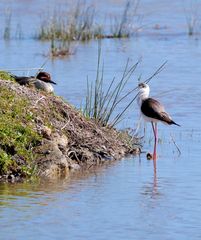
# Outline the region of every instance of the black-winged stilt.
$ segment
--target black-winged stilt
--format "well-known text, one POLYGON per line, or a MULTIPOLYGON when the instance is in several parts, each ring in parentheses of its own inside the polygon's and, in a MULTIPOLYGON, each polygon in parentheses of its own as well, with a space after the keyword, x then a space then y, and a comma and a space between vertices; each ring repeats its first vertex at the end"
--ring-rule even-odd
POLYGON ((140 83, 138 86, 139 90, 138 97, 137 101, 140 108, 141 114, 145 121, 150 122, 151 122, 155 140, 154 147, 153 159, 156 160, 156 147, 158 139, 157 134, 157 123, 160 122, 164 123, 165 124, 170 125, 174 124, 175 125, 180 126, 180 125, 174 122, 170 116, 165 110, 164 106, 158 101, 152 98, 149 98, 150 89, 147 83, 140 83))

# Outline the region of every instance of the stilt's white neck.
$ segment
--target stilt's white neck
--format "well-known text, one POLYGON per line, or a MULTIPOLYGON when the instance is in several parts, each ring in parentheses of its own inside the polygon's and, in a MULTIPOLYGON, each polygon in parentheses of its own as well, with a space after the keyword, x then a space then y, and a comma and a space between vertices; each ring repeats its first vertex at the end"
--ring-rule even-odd
POLYGON ((139 94, 137 100, 139 106, 141 107, 142 102, 149 97, 150 90, 148 84, 145 88, 141 88, 139 91, 139 94))

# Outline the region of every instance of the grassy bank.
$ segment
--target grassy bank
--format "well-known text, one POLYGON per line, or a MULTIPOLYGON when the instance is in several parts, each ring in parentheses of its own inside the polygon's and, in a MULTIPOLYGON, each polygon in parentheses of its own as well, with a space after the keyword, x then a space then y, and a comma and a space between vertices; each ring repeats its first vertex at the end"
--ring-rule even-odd
POLYGON ((138 148, 135 141, 127 134, 123 134, 115 130, 88 118, 84 117, 82 113, 58 97, 48 94, 26 87, 22 86, 9 80, 0 80, 0 141, 0 180, 13 179, 20 179, 24 177, 37 176, 47 177, 51 178, 65 175, 71 171, 85 166, 89 166, 98 164, 112 160, 118 159, 129 153, 137 152, 138 148))
POLYGON ((29 103, 28 99, 22 97, 18 99, 18 95, 14 91, 10 91, 6 86, 1 86, 0 97, 0 175, 11 173, 15 174, 26 175, 30 175, 33 170, 33 166, 31 166, 31 162, 35 159, 32 149, 40 143, 41 138, 39 134, 34 130, 33 116, 29 109, 29 103))

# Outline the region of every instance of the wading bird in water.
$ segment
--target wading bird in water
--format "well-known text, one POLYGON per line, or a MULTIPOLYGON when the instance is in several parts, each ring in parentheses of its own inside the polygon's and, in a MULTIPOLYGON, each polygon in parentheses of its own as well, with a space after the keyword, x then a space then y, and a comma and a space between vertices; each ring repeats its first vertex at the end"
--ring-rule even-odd
POLYGON ((174 125, 180 126, 180 125, 174 122, 170 116, 165 110, 164 106, 158 101, 152 98, 149 98, 150 89, 147 83, 140 83, 138 86, 139 91, 137 100, 140 108, 141 114, 145 121, 150 122, 151 122, 154 135, 155 142, 154 143, 154 150, 153 157, 155 169, 156 169, 156 163, 155 161, 157 156, 156 155, 156 148, 158 139, 157 132, 157 123, 160 122, 169 125, 175 124, 174 125))

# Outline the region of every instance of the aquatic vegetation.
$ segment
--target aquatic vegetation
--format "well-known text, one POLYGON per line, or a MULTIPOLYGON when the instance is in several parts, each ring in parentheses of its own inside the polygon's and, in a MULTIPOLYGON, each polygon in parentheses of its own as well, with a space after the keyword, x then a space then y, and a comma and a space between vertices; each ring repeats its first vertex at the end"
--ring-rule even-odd
POLYGON ((78 40, 85 41, 96 37, 99 27, 98 28, 94 22, 95 7, 77 2, 76 6, 71 9, 67 12, 64 13, 60 11, 55 11, 53 14, 48 16, 42 21, 37 38, 41 40, 53 40, 51 39, 70 41, 78 40))
POLYGON ((137 16, 137 11, 140 1, 141 0, 137 0, 135 1, 127 1, 121 17, 120 18, 115 17, 113 22, 114 22, 111 26, 111 37, 116 38, 125 38, 129 37, 139 29, 139 26, 136 25, 134 28, 134 24, 136 24, 136 22, 139 22, 139 19, 136 20, 135 18, 139 18, 137 16))
POLYGON ((133 66, 129 66, 129 59, 127 62, 124 70, 122 76, 119 81, 115 81, 115 76, 111 81, 107 89, 103 89, 104 83, 104 66, 101 67, 101 62, 100 64, 101 56, 101 50, 99 46, 98 60, 96 78, 95 85, 89 83, 87 79, 87 93, 84 106, 82 111, 86 117, 93 119, 97 122, 104 126, 110 125, 112 127, 122 120, 123 115, 136 98, 136 96, 132 97, 132 98, 121 112, 114 115, 114 113, 118 105, 135 90, 135 88, 123 95, 123 91, 128 81, 136 69, 141 60, 137 61, 133 66))
POLYGON ((131 26, 139 4, 139 0, 132 2, 128 1, 123 12, 122 17, 115 17, 111 27, 111 33, 105 33, 106 31, 102 25, 95 22, 95 15, 96 11, 94 6, 90 5, 82 4, 78 1, 75 7, 71 9, 66 13, 59 11, 55 11, 52 15, 46 16, 42 22, 37 35, 37 39, 42 40, 48 40, 55 41, 53 40, 72 41, 87 41, 91 39, 110 38, 120 38, 129 37, 136 29, 132 28, 131 26))
POLYGON ((18 39, 23 39, 23 33, 22 28, 20 23, 19 22, 16 26, 15 38, 18 39))
POLYGON ((6 8, 4 11, 4 26, 2 26, 3 30, 3 34, 2 35, 3 39, 7 41, 11 39, 12 38, 18 39, 22 39, 23 38, 23 34, 20 22, 15 25, 13 23, 12 13, 12 9, 10 8, 6 8))
POLYGON ((3 37, 5 40, 9 40, 11 36, 11 20, 12 16, 11 9, 6 9, 5 12, 5 24, 3 37))
POLYGON ((200 31, 200 23, 199 8, 196 3, 197 2, 191 1, 190 6, 189 8, 188 6, 188 10, 186 9, 185 8, 186 22, 188 31, 188 35, 191 36, 200 31))
POLYGON ((50 54, 49 52, 50 57, 54 58, 55 57, 63 57, 68 56, 73 54, 73 52, 70 46, 70 42, 62 41, 58 41, 56 42, 53 38, 51 41, 51 47, 50 54))
MULTIPOLYGON (((137 82, 141 81, 141 75, 137 76, 136 86, 132 89, 125 93, 124 91, 127 84, 129 80, 134 73, 138 65, 140 64, 141 60, 138 60, 135 64, 131 65, 129 63, 129 59, 128 59, 121 77, 118 81, 115 77, 111 80, 109 86, 105 89, 104 76, 104 65, 101 66, 101 47, 99 44, 98 55, 98 60, 96 74, 95 84, 91 83, 90 84, 87 78, 87 92, 84 105, 82 108, 82 111, 85 117, 93 119, 97 122, 104 126, 109 126, 113 127, 121 121, 124 115, 129 108, 136 99, 138 95, 133 93, 137 89, 137 82), (123 108, 121 112, 115 114, 115 111, 118 105, 123 102, 123 100, 127 102, 127 105, 123 108)), ((150 77, 142 82, 147 83, 153 78, 162 71, 167 61, 165 61, 150 77)))

